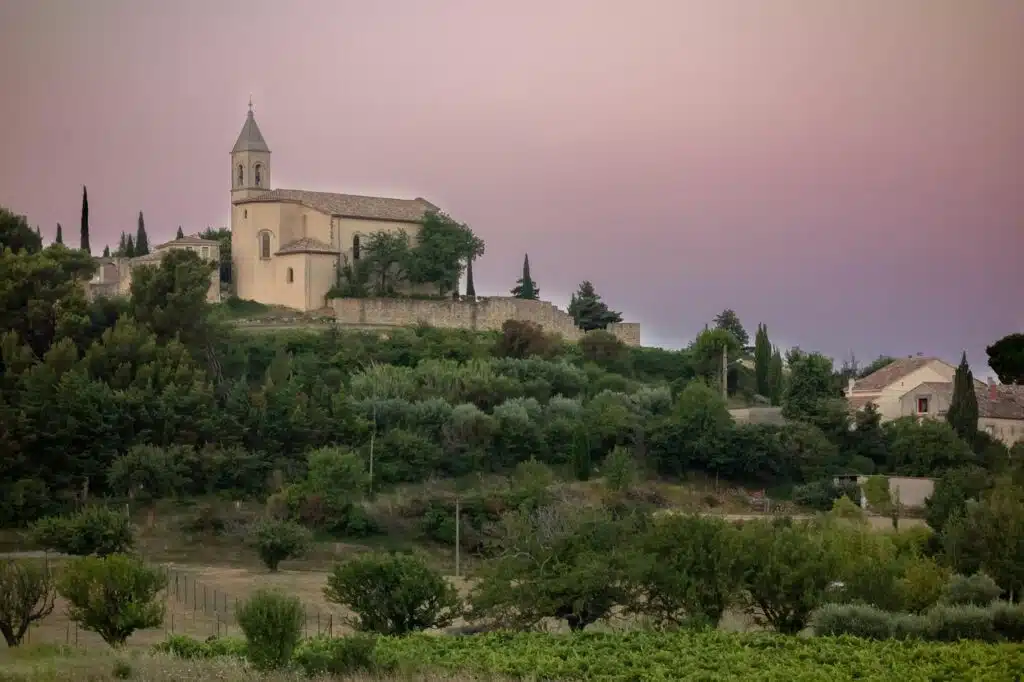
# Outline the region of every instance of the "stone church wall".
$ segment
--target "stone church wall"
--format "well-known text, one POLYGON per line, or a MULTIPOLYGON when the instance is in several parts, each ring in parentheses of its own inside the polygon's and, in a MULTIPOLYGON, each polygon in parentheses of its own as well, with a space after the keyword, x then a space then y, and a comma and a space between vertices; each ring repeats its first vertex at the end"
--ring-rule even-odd
MULTIPOLYGON (((538 323, 546 332, 556 334, 569 341, 579 340, 584 333, 575 326, 572 317, 551 303, 507 297, 490 297, 469 301, 453 301, 381 298, 367 299, 340 298, 330 301, 337 323, 373 327, 408 327, 423 324, 439 328, 454 328, 478 331, 499 331, 507 319, 538 323)), ((640 346, 640 325, 636 323, 618 323, 609 326, 608 331, 629 346, 640 346)))

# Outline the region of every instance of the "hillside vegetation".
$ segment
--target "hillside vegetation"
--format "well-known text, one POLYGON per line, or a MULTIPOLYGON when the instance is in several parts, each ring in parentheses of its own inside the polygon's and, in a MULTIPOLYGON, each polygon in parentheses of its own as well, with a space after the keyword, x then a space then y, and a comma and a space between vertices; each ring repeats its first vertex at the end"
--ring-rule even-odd
MULTIPOLYGON (((338 330, 250 333, 228 320, 255 306, 234 302, 220 311, 205 302, 211 266, 182 250, 134 273, 130 298, 87 301, 82 286, 95 265, 85 254, 57 245, 43 249, 21 234, 21 249, 0 251, 0 522, 36 547, 76 557, 59 567, 8 559, 0 572, 0 603, 16 603, 0 621, 10 645, 20 644, 19 628, 49 617, 57 594, 77 625, 119 648, 136 632, 159 627, 165 615, 158 596, 168 589, 166 570, 152 565, 168 547, 122 513, 195 503, 184 522, 183 558, 213 546, 259 558, 271 574, 310 553, 326 557, 319 590, 327 602, 345 609, 351 629, 393 637, 469 623, 476 629, 533 630, 556 626, 576 632, 614 622, 661 632, 715 628, 737 611, 777 633, 851 634, 866 638, 989 642, 971 650, 979 667, 1023 638, 1024 506, 1019 445, 1012 450, 978 432, 969 410, 957 409, 957 422, 900 420, 883 425, 871 409, 851 417, 839 390, 856 367, 837 368, 822 354, 793 349, 783 356, 759 324, 752 351, 736 313, 726 310, 683 351, 626 347, 598 326, 570 345, 529 323, 511 322, 493 334, 419 328, 382 332, 338 330), (836 473, 872 475, 865 492, 894 527, 905 527, 906 509, 888 494, 887 475, 933 476, 940 480, 925 512, 928 529, 874 533, 853 501, 861 492, 833 484, 836 473), (818 515, 737 521, 686 512, 750 512, 750 490, 767 490, 781 511, 818 515), (421 555, 388 549, 457 548, 468 583, 455 585, 421 555), (727 410, 730 404, 782 406, 785 424, 736 424, 727 410)), ((717 664, 736 671, 806 669, 809 680, 827 658, 875 675, 874 654, 910 671, 909 653, 878 645, 731 638, 713 634, 582 639, 470 638, 473 643, 381 640, 441 669, 521 676, 524 670, 594 679, 632 679, 618 655, 657 678, 696 672, 703 664, 685 652, 693 644, 722 654, 717 664)), ((232 615, 248 640, 243 655, 258 667, 286 666, 313 644, 300 641, 302 604, 283 590, 255 590, 232 615)), ((945 645, 917 644, 945 661, 945 645)))

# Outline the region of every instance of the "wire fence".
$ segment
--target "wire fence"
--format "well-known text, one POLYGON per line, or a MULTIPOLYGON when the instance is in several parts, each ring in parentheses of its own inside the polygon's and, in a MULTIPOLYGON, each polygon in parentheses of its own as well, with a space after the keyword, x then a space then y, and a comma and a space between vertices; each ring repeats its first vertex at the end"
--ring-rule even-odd
MULTIPOLYGON (((161 566, 168 582, 163 596, 165 611, 163 622, 159 627, 137 632, 131 639, 131 644, 152 645, 164 640, 169 635, 186 635, 199 639, 214 637, 242 637, 243 633, 237 623, 236 614, 245 600, 245 595, 233 595, 223 589, 204 582, 188 571, 171 566, 161 566)), ((66 605, 59 600, 52 614, 29 629, 24 640, 26 644, 48 644, 84 648, 103 647, 107 646, 97 634, 82 629, 66 616, 66 605)), ((303 603, 304 616, 303 637, 340 635, 343 631, 342 625, 334 614, 316 606, 303 603)), ((0 637, 0 649, 4 640, 0 637)))

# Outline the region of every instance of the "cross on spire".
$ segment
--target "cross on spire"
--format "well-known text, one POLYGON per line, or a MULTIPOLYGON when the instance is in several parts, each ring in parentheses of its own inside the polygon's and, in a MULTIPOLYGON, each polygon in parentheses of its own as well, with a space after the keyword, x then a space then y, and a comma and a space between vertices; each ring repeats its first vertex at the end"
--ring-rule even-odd
POLYGON ((248 108, 250 115, 253 111, 253 108, 252 95, 250 92, 250 95, 248 103, 248 108))

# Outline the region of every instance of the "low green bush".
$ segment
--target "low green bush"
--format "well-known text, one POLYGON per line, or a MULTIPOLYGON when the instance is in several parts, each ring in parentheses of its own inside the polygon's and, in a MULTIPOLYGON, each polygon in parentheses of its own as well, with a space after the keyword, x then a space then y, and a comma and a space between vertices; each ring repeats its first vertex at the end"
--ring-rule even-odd
POLYGON ((186 635, 170 635, 167 640, 154 645, 153 650, 159 653, 163 653, 185 659, 204 659, 222 657, 234 657, 243 658, 247 656, 247 643, 244 639, 213 637, 202 641, 186 635))
MULTIPOLYGON (((816 635, 827 636, 849 635, 869 639, 881 640, 892 638, 894 634, 893 621, 895 615, 870 605, 850 604, 828 604, 814 612, 811 618, 811 628, 816 635)), ((901 621, 901 638, 909 638, 917 630, 919 634, 923 633, 923 622, 912 617, 901 621)))
POLYGON ((952 576, 946 586, 941 600, 944 604, 953 605, 967 605, 983 607, 990 605, 1001 595, 1002 591, 993 579, 983 572, 978 572, 971 576, 957 575, 952 576))
POLYGON ((293 658, 296 665, 309 676, 325 675, 349 675, 355 673, 371 673, 376 674, 387 672, 390 666, 382 664, 376 655, 377 643, 377 636, 356 633, 348 636, 336 638, 323 637, 311 638, 302 642, 295 652, 293 658))
POLYGON ((953 642, 963 640, 994 641, 998 639, 995 630, 993 620, 993 612, 989 609, 977 606, 963 605, 938 605, 929 611, 926 616, 928 623, 928 637, 933 640, 947 642, 953 642))
POLYGON ((248 647, 249 659, 256 668, 264 670, 275 669, 286 666, 300 640, 305 617, 300 599, 277 592, 266 590, 258 590, 240 607, 237 613, 238 624, 245 635, 248 647))
POLYGON ((1012 642, 1024 642, 1024 604, 1020 603, 1016 604, 1000 601, 989 606, 993 619, 993 626, 996 633, 1001 639, 1012 642))

